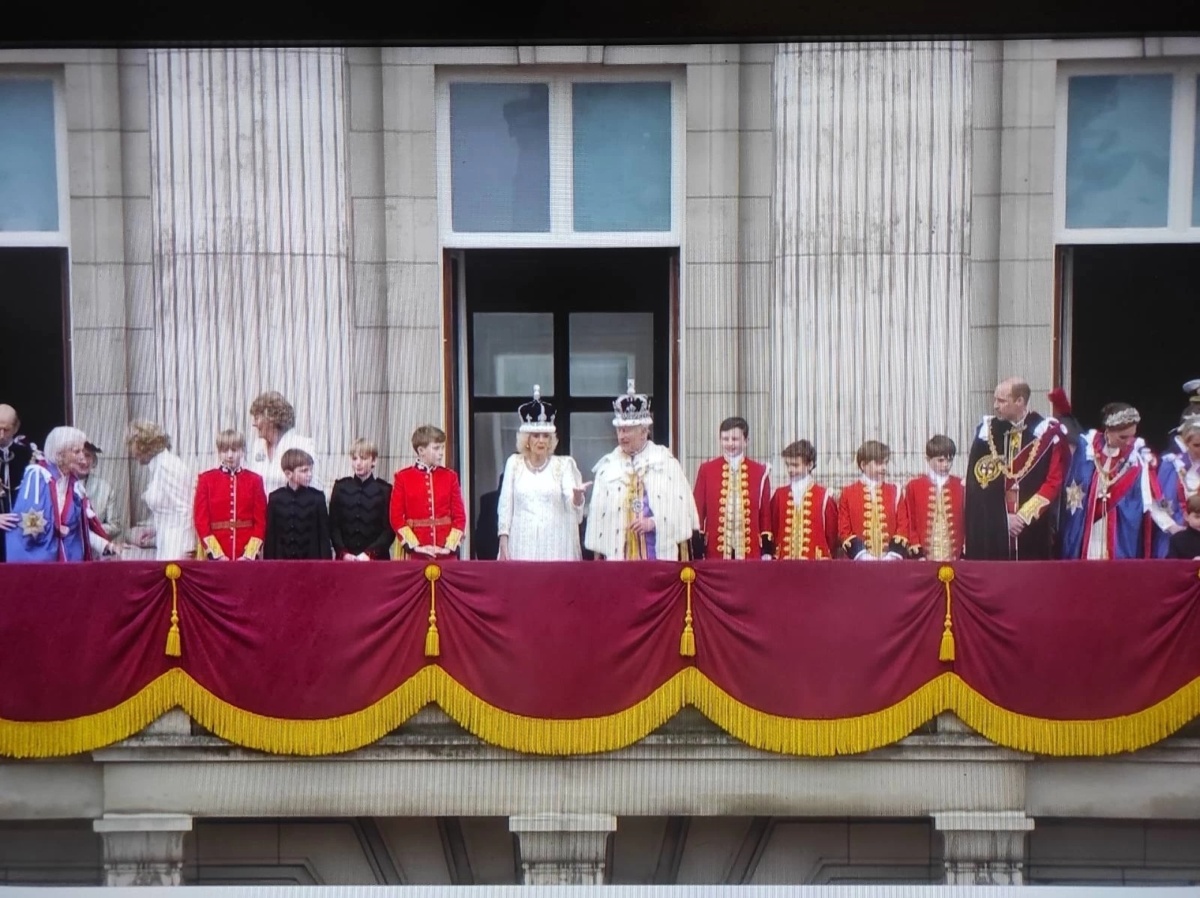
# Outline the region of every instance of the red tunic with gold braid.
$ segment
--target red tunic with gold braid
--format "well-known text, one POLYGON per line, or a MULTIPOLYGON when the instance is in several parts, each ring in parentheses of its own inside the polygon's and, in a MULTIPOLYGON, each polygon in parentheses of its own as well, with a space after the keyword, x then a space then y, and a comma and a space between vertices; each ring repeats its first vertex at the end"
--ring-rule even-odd
MULTIPOLYGON (((431 545, 456 551, 465 532, 466 518, 460 482, 455 470, 440 466, 430 469, 419 463, 397 471, 394 477, 389 512, 392 529, 399 536, 399 557, 431 560, 431 556, 411 552, 419 546, 431 545)), ((455 555, 436 556, 444 560, 455 555)))
POLYGON ((899 499, 900 490, 896 484, 886 481, 875 485, 874 497, 861 478, 842 489, 838 505, 838 531, 839 541, 848 558, 854 559, 864 550, 876 558, 881 558, 889 552, 893 552, 905 558, 907 554, 907 523, 905 510, 899 499))
POLYGON ((797 505, 791 484, 776 489, 771 501, 773 529, 776 540, 776 558, 783 560, 827 560, 835 557, 838 531, 838 514, 836 505, 826 488, 811 482, 802 493, 803 497, 797 505))
POLYGON ((773 539, 770 508, 771 487, 767 465, 744 457, 735 473, 725 457, 717 457, 704 462, 698 470, 694 495, 705 543, 706 558, 757 559, 766 554, 773 554, 773 539))
POLYGON ((262 476, 240 466, 235 473, 219 467, 202 472, 197 479, 193 513, 195 530, 200 544, 200 557, 235 559, 257 557, 265 539, 267 497, 262 476))
POLYGON ((902 500, 907 526, 908 551, 910 556, 937 561, 952 561, 961 558, 964 540, 963 514, 964 485, 961 479, 950 475, 943 486, 938 487, 929 475, 922 475, 909 481, 904 488, 902 500))

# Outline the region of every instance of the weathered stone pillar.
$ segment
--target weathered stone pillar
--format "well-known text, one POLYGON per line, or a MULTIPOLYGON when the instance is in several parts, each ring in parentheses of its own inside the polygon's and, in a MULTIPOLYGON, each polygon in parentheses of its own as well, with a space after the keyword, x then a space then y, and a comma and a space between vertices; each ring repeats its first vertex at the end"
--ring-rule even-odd
POLYGON ((978 417, 968 403, 968 310, 971 293, 972 111, 972 55, 969 41, 863 42, 777 44, 774 67, 775 120, 774 262, 772 431, 763 434, 773 449, 805 436, 819 448, 818 473, 828 486, 838 488, 860 476, 853 457, 863 439, 881 439, 891 446, 891 477, 898 482, 925 470, 924 446, 930 434, 945 433, 961 440, 978 417))
POLYGON ((1019 811, 1009 812, 947 812, 933 814, 936 828, 942 833, 944 841, 944 859, 947 885, 1024 885, 1025 835, 1034 828, 1034 820, 1019 811))
MULTIPOLYGON (((214 433, 225 427, 250 431, 249 404, 262 390, 280 390, 295 407, 297 432, 313 437, 317 447, 316 474, 327 486, 344 460, 345 442, 355 432, 350 275, 351 235, 347 170, 346 68, 343 48, 163 48, 148 51, 151 222, 149 236, 153 290, 142 298, 135 318, 153 325, 153 342, 144 346, 148 356, 131 361, 139 394, 131 404, 134 413, 151 415, 171 434, 175 451, 198 471, 211 463, 214 433)), ((379 367, 385 360, 367 355, 356 364, 379 367)))
POLYGON ((193 829, 191 816, 168 814, 113 814, 94 821, 94 830, 102 836, 106 886, 177 886, 182 884, 183 850, 184 833, 193 829))
POLYGON ((509 817, 509 829, 518 835, 525 885, 604 885, 606 851, 609 834, 616 830, 616 816, 602 814, 581 814, 544 813, 509 817))

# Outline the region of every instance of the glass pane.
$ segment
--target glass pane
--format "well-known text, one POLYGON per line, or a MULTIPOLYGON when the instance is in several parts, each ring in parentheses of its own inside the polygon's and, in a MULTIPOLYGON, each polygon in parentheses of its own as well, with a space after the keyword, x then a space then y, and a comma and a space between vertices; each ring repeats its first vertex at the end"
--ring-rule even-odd
MULTIPOLYGON (((539 385, 542 394, 549 398, 554 392, 553 353, 553 315, 533 313, 474 313, 473 318, 473 395, 478 396, 508 396, 531 397, 534 385, 539 385)), ((517 409, 515 405, 511 414, 516 421, 517 409)))
POLYGON ((574 228, 578 231, 670 231, 671 225, 671 84, 666 82, 645 83, 575 83, 573 87, 574 228))
POLYGON ((572 396, 587 397, 601 396, 615 398, 626 391, 628 378, 634 378, 636 389, 652 398, 654 361, 654 317, 652 313, 579 313, 570 315, 570 392, 572 396))
POLYGON ((1066 225, 1070 228, 1110 228, 1165 227, 1167 223, 1173 75, 1157 75, 1072 77, 1069 82, 1066 190, 1066 225))
MULTIPOLYGON (((475 467, 472 493, 477 497, 498 488, 499 477, 503 473, 506 459, 516 451, 516 441, 519 425, 518 417, 515 410, 511 413, 475 413, 474 420, 473 450, 475 467)), ((478 501, 475 505, 475 516, 478 516, 478 501)))
POLYGON ((1192 212, 1192 225, 1200 228, 1200 78, 1197 78, 1197 96, 1195 126, 1194 157, 1192 212))
POLYGON ((616 447, 615 429, 612 424, 613 416, 612 411, 600 413, 574 413, 570 415, 571 433, 569 454, 573 457, 585 482, 593 480, 592 469, 599 460, 616 447))
POLYGON ((450 119, 452 175, 452 222, 456 232, 546 232, 550 231, 549 126, 549 93, 547 84, 452 83, 450 87, 450 119))
POLYGON ((0 80, 0 231, 57 231, 59 227, 56 143, 53 83, 48 80, 0 80))

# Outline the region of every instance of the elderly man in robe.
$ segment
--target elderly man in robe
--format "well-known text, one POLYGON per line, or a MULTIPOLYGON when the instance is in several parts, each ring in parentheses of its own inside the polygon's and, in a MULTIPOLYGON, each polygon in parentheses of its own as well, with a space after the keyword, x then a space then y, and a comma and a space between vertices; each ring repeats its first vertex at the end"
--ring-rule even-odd
POLYGON ((649 427, 653 423, 648 396, 635 393, 634 380, 629 380, 626 394, 615 399, 613 424, 617 432, 618 446, 594 465, 594 484, 585 533, 585 546, 600 560, 680 560, 688 557, 699 534, 700 523, 693 493, 679 462, 667 448, 656 444, 649 439, 649 427))

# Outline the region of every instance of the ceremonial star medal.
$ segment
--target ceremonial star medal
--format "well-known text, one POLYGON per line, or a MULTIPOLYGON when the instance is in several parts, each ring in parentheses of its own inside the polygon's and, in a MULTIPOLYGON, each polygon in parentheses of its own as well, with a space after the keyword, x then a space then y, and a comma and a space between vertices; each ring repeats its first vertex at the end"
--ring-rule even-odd
POLYGON ((974 469, 974 475, 981 488, 985 487, 1001 475, 1002 467, 999 458, 993 453, 980 458, 974 469))
POLYGON ((1083 491, 1080 483, 1076 482, 1069 485, 1066 490, 1066 501, 1069 512, 1073 513, 1082 509, 1083 501, 1083 491))
POLYGON ((40 510, 36 509, 24 513, 21 517, 21 522, 22 534, 25 536, 38 536, 46 530, 47 522, 44 516, 40 510))

